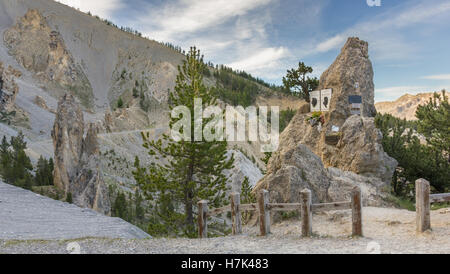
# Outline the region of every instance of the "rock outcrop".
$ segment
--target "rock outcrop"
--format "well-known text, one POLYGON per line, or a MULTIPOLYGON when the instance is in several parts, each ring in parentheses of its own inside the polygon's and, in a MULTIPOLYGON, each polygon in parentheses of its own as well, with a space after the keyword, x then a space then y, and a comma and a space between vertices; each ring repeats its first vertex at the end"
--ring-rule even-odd
POLYGON ((355 173, 369 177, 377 177, 386 183, 390 182, 398 162, 394 159, 388 156, 384 151, 382 144, 382 133, 375 127, 374 118, 361 117, 354 115, 347 119, 341 129, 341 134, 339 142, 336 147, 338 152, 329 156, 329 165, 347 171, 351 171, 355 173))
POLYGON ((270 201, 281 203, 298 203, 300 200, 300 191, 306 188, 311 190, 313 203, 320 203, 350 200, 350 194, 352 189, 356 186, 361 187, 364 205, 371 206, 382 206, 388 204, 386 201, 387 194, 386 184, 380 179, 376 177, 369 177, 356 174, 350 171, 343 171, 334 167, 325 168, 320 158, 311 151, 306 145, 299 144, 289 147, 283 147, 270 161, 267 174, 256 186, 253 191, 256 195, 262 188, 270 191, 270 201))
POLYGON ((58 103, 58 108, 52 135, 54 146, 55 157, 54 178, 54 185, 63 190, 66 194, 71 193, 74 203, 79 206, 91 208, 106 215, 110 214, 111 207, 107 189, 103 179, 103 175, 100 167, 99 148, 97 139, 98 127, 94 124, 89 124, 86 136, 84 138, 84 122, 83 113, 72 95, 64 95, 58 103))
POLYGON ((319 90, 331 88, 333 92, 330 104, 330 111, 323 113, 323 124, 312 125, 308 120, 312 115, 298 112, 294 117, 289 125, 280 136, 280 143, 286 146, 291 147, 297 144, 305 144, 316 154, 320 157, 326 167, 333 167, 363 175, 377 176, 387 183, 390 182, 397 163, 384 152, 381 143, 381 134, 374 124, 374 120, 370 119, 375 113, 374 98, 373 72, 371 63, 368 57, 368 44, 356 38, 349 38, 335 62, 325 71, 321 77, 319 90), (361 115, 351 117, 349 97, 353 95, 361 96, 362 101, 361 115))
POLYGON ((266 176, 259 182, 253 191, 256 193, 262 189, 266 189, 270 191, 270 197, 272 201, 284 203, 292 203, 300 201, 300 191, 306 188, 311 189, 313 202, 325 202, 330 200, 327 193, 330 182, 329 178, 320 158, 311 151, 306 145, 299 144, 291 146, 282 146, 278 152, 272 157, 269 163, 266 176))
POLYGON ((322 118, 315 123, 310 122, 311 115, 299 110, 288 126, 281 134, 279 149, 272 156, 268 164, 267 175, 256 185, 255 192, 261 189, 268 189, 271 193, 271 200, 275 202, 293 203, 299 201, 299 192, 305 188, 311 189, 314 202, 329 202, 346 200, 349 193, 354 186, 361 186, 365 204, 376 206, 385 204, 384 199, 386 195, 387 185, 391 181, 397 162, 385 153, 381 143, 382 137, 381 132, 375 127, 373 115, 375 115, 374 98, 373 72, 371 63, 368 57, 368 44, 356 38, 349 38, 335 62, 322 75, 319 89, 333 89, 330 105, 330 111, 322 114, 322 118), (348 96, 359 95, 362 99, 361 115, 352 115, 348 96))
POLYGON ((390 204, 387 199, 388 197, 387 185, 378 178, 362 176, 349 171, 344 171, 331 167, 327 169, 330 180, 330 184, 327 192, 328 196, 331 201, 348 201, 351 199, 350 194, 353 188, 357 186, 361 188, 363 203, 366 206, 385 206, 390 204))
POLYGON ((43 109, 55 114, 56 114, 56 111, 52 109, 49 108, 45 100, 45 99, 40 96, 36 96, 34 100, 34 102, 35 104, 43 109))
POLYGON ((15 78, 21 76, 20 72, 14 69, 10 65, 7 70, 4 67, 2 62, 0 62, 0 111, 5 112, 9 112, 13 110, 14 106, 15 100, 19 92, 19 87, 15 82, 15 78))
POLYGON ((20 18, 15 26, 5 31, 3 39, 5 44, 8 48, 11 55, 26 69, 34 73, 37 78, 45 83, 58 95, 62 95, 67 90, 71 91, 82 102, 85 107, 89 107, 92 105, 93 95, 91 86, 80 65, 77 64, 67 48, 62 37, 57 31, 50 28, 45 18, 36 10, 32 9, 27 12, 24 17, 20 18))
POLYGON ((325 117, 336 126, 342 126, 346 119, 351 116, 348 96, 354 95, 358 95, 362 97, 362 116, 367 117, 372 117, 376 115, 376 111, 374 103, 374 94, 373 71, 372 64, 369 58, 368 49, 368 43, 357 38, 353 37, 348 39, 341 52, 334 62, 321 76, 318 89, 332 89, 333 92, 330 104, 330 110, 325 117))
POLYGON ((245 155, 241 151, 237 150, 227 150, 227 156, 228 160, 233 154, 234 158, 234 167, 229 170, 224 170, 223 173, 227 176, 229 176, 228 184, 231 192, 236 192, 241 193, 242 187, 242 183, 247 176, 249 183, 252 187, 264 176, 258 167, 256 163, 254 163, 245 155))

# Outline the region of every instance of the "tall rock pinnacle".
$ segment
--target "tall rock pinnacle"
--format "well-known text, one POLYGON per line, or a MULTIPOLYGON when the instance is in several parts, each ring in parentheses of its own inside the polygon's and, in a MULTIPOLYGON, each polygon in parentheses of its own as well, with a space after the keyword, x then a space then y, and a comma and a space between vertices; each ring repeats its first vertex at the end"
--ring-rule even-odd
POLYGON ((84 121, 82 112, 74 97, 66 94, 58 101, 58 108, 52 134, 55 154, 54 181, 54 185, 63 190, 66 194, 71 193, 74 203, 79 206, 91 208, 106 215, 110 214, 111 207, 107 189, 103 179, 103 175, 100 166, 99 151, 97 139, 98 128, 93 124, 89 124, 87 133, 84 139, 84 121))

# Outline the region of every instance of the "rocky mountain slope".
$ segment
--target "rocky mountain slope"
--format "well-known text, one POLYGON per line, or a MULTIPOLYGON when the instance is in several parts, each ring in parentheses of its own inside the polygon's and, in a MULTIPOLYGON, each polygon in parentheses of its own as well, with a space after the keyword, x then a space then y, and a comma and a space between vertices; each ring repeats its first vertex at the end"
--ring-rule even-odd
MULTIPOLYGON (((51 0, 0 0, 0 46, 1 78, 4 83, 1 96, 4 100, 0 107, 15 113, 11 117, 11 123, 0 123, 0 138, 15 136, 21 130, 25 135, 28 147, 27 153, 35 163, 41 155, 47 158, 55 157, 54 142, 52 135, 60 97, 67 93, 75 98, 76 103, 81 106, 81 114, 84 118, 84 129, 80 129, 80 134, 88 132, 90 123, 98 126, 98 152, 105 183, 109 185, 117 185, 127 191, 134 191, 135 185, 131 172, 135 156, 139 156, 143 165, 151 160, 142 148, 141 131, 147 131, 154 138, 158 138, 168 130, 168 91, 174 88, 178 67, 184 58, 183 54, 161 43, 125 32, 100 19, 51 0), (123 108, 118 107, 119 97, 123 102, 123 108)), ((233 173, 232 185, 247 176, 254 185, 262 175, 260 169, 265 167, 259 159, 263 157, 257 142, 250 143, 230 144, 230 153, 237 153, 238 162, 233 173)), ((262 89, 255 104, 277 104, 283 108, 295 108, 304 102, 281 95, 273 96, 268 88, 257 84, 262 89)), ((204 79, 207 85, 215 85, 216 79, 212 75, 204 79)))
POLYGON ((398 99, 394 101, 388 102, 380 102, 375 105, 378 112, 382 114, 390 114, 397 118, 409 120, 417 120, 415 114, 418 106, 423 105, 428 103, 431 98, 433 98, 433 93, 420 93, 415 95, 406 94, 402 96, 398 99))

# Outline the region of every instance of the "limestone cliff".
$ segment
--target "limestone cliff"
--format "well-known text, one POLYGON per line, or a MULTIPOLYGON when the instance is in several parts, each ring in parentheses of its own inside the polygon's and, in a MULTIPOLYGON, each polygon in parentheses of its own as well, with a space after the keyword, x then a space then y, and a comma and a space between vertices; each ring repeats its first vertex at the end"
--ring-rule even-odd
POLYGON ((4 32, 3 40, 8 49, 10 54, 26 69, 34 73, 37 78, 42 82, 49 85, 57 97, 67 90, 77 97, 81 101, 85 107, 91 107, 93 98, 92 89, 88 80, 84 74, 81 66, 76 63, 70 53, 67 49, 64 41, 59 32, 50 28, 46 20, 38 10, 32 9, 26 13, 24 17, 18 19, 16 25, 4 32))
POLYGON ((89 124, 86 136, 84 138, 84 118, 80 108, 72 95, 64 95, 58 103, 58 108, 52 135, 55 154, 54 159, 55 163, 54 172, 54 185, 63 190, 66 194, 71 193, 74 203, 79 206, 91 208, 106 215, 110 214, 111 207, 107 189, 103 179, 103 175, 100 166, 99 151, 99 147, 97 139, 98 127, 94 124, 89 124))

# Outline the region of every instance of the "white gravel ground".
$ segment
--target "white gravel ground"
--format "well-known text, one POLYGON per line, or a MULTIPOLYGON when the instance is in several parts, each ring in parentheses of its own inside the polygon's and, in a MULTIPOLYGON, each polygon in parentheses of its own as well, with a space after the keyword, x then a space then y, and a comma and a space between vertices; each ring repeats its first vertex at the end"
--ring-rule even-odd
POLYGON ((65 241, 13 241, 0 240, 0 253, 68 253, 67 246, 76 242, 80 247, 80 253, 171 254, 189 253, 200 254, 261 254, 274 253, 278 254, 305 253, 392 253, 396 254, 411 253, 450 253, 450 209, 442 209, 431 213, 433 231, 420 234, 415 233, 415 213, 403 210, 380 208, 364 208, 363 214, 365 238, 354 238, 348 237, 351 233, 350 212, 343 211, 324 214, 314 216, 313 222, 314 238, 301 238, 298 220, 286 221, 272 226, 272 234, 267 237, 261 237, 257 236, 258 227, 245 227, 244 235, 205 239, 153 239, 133 240, 95 239, 95 238, 65 241))

